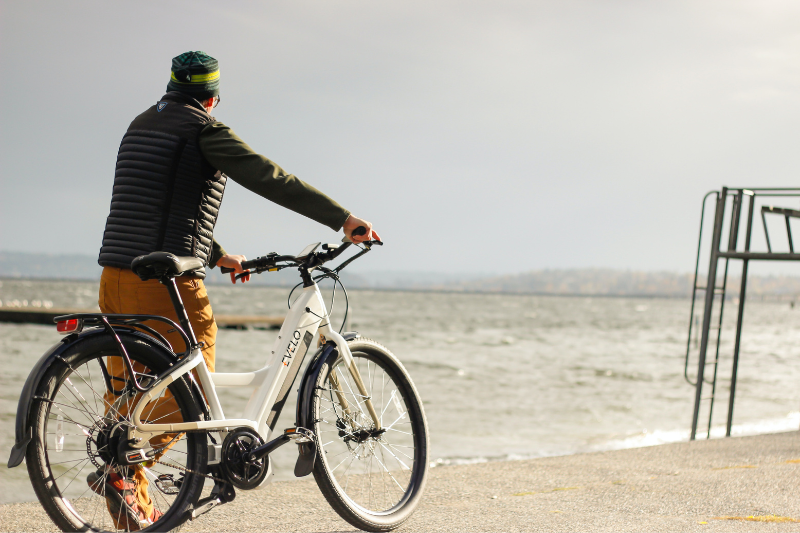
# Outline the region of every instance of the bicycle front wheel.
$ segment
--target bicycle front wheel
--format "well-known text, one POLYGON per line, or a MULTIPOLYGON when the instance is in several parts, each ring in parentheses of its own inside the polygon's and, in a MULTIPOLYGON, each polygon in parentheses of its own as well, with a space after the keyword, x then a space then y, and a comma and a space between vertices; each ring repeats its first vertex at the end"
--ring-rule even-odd
MULTIPOLYGON (((27 466, 33 487, 43 507, 58 527, 64 531, 105 530, 143 530, 168 531, 183 523, 202 490, 207 459, 206 435, 201 433, 167 434, 151 438, 150 444, 154 453, 148 462, 129 466, 119 462, 118 450, 124 446, 132 412, 140 396, 132 387, 132 376, 123 367, 114 339, 107 335, 97 335, 78 342, 63 353, 59 362, 53 364, 40 383, 31 412, 33 438, 27 449, 27 466)), ((201 412, 184 378, 170 384, 166 392, 145 407, 143 422, 201 420, 201 412)), ((123 336, 138 382, 147 385, 159 373, 169 368, 171 360, 145 340, 128 334, 123 336)))
POLYGON ((381 427, 376 428, 365 404, 366 398, 360 393, 350 372, 340 357, 320 372, 312 405, 318 454, 313 473, 324 496, 341 517, 358 528, 369 531, 388 531, 396 528, 409 518, 420 501, 426 480, 428 444, 427 425, 421 401, 411 380, 401 363, 384 347, 372 340, 359 338, 348 343, 370 399, 379 418, 381 427))

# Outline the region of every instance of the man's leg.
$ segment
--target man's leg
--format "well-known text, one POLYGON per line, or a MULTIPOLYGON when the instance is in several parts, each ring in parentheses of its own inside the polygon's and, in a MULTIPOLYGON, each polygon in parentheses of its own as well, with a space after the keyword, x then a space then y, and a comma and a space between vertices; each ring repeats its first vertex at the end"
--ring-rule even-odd
MULTIPOLYGON (((143 282, 129 270, 106 267, 103 272, 99 302, 102 311, 106 313, 147 314, 164 316, 178 322, 167 288, 154 280, 143 282)), ((198 342, 203 342, 202 352, 209 370, 214 372, 216 333, 217 329, 204 285, 201 280, 177 277, 176 282, 198 342)), ((152 423, 174 423, 183 421, 176 402, 169 391, 165 391, 160 397, 146 406, 143 412, 143 419, 152 423)), ((150 517, 153 513, 153 504, 148 492, 148 482, 143 468, 137 466, 134 470, 136 499, 143 516, 150 517)), ((176 352, 184 351, 185 345, 179 333, 170 331, 170 326, 160 322, 152 322, 148 324, 165 337, 176 352)), ((150 441, 151 446, 158 451, 155 457, 156 461, 182 437, 175 439, 175 434, 164 434, 153 437, 150 441)), ((127 371, 121 357, 108 357, 108 369, 110 375, 123 378, 127 371)), ((111 405, 114 401, 115 396, 109 390, 105 396, 111 405)), ((127 408, 120 406, 121 415, 127 415, 127 408)), ((139 371, 144 369, 134 368, 139 371)))

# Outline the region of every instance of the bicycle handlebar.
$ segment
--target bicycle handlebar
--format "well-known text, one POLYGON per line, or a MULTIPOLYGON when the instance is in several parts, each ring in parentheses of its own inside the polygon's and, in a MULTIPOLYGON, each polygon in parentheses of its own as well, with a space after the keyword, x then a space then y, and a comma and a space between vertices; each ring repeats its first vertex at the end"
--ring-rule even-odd
MULTIPOLYGON (((307 265, 308 268, 313 268, 335 259, 354 243, 350 242, 345 242, 338 247, 329 249, 327 252, 316 252, 311 254, 301 262, 296 261, 296 256, 286 255, 281 256, 273 253, 255 259, 243 261, 241 264, 242 268, 246 271, 254 270, 258 273, 275 268, 284 268, 290 266, 294 266, 307 265), (284 262, 295 263, 292 265, 276 265, 280 262, 284 262)), ((367 231, 364 226, 359 226, 350 234, 353 236, 360 236, 365 235, 367 231)), ((224 267, 220 267, 221 273, 234 273, 235 269, 224 267)), ((365 243, 368 247, 374 244, 382 245, 383 243, 379 241, 366 241, 365 243)))

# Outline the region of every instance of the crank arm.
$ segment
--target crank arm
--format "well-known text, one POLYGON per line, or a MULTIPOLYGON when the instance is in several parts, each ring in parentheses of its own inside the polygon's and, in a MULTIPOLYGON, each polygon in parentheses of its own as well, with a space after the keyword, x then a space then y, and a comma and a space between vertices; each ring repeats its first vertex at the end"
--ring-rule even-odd
POLYGON ((292 440, 298 443, 313 442, 314 438, 314 433, 307 429, 299 427, 295 428, 289 428, 285 430, 284 434, 254 449, 242 459, 249 461, 254 459, 258 460, 268 455, 281 446, 292 440))

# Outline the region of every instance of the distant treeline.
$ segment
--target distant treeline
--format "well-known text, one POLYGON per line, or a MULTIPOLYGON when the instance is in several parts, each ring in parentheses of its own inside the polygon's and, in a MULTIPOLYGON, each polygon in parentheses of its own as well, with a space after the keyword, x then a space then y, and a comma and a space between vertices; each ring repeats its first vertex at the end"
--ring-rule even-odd
MULTIPOLYGON (((348 288, 369 288, 380 289, 523 293, 567 295, 687 297, 691 295, 693 274, 668 272, 650 272, 594 268, 577 269, 549 269, 504 276, 474 276, 451 274, 397 272, 343 273, 342 279, 348 288)), ((94 280, 99 279, 101 269, 94 256, 26 253, 16 252, 0 252, 0 277, 13 278, 77 279, 94 280)), ((755 296, 795 297, 800 295, 800 277, 780 275, 776 276, 750 276, 748 282, 748 294, 755 296)), ((294 270, 253 277, 256 284, 292 286, 297 282, 294 270)), ((229 276, 220 274, 216 269, 208 272, 207 283, 229 283, 229 276)), ((738 297, 739 276, 728 276, 728 296, 738 297)))
MULTIPOLYGON (((456 289, 467 291, 554 294, 564 295, 639 296, 691 297, 694 275, 688 273, 632 271, 628 270, 585 268, 587 269, 558 269, 533 271, 521 274, 485 278, 447 285, 451 290, 456 289)), ((748 277, 747 291, 750 296, 800 296, 800 277, 782 275, 778 276, 760 276, 752 275, 748 277)), ((729 275, 726 294, 729 297, 738 297, 741 276, 729 275)), ((700 278, 697 285, 705 286, 705 279, 700 278)), ((718 286, 723 281, 718 278, 718 286)))

